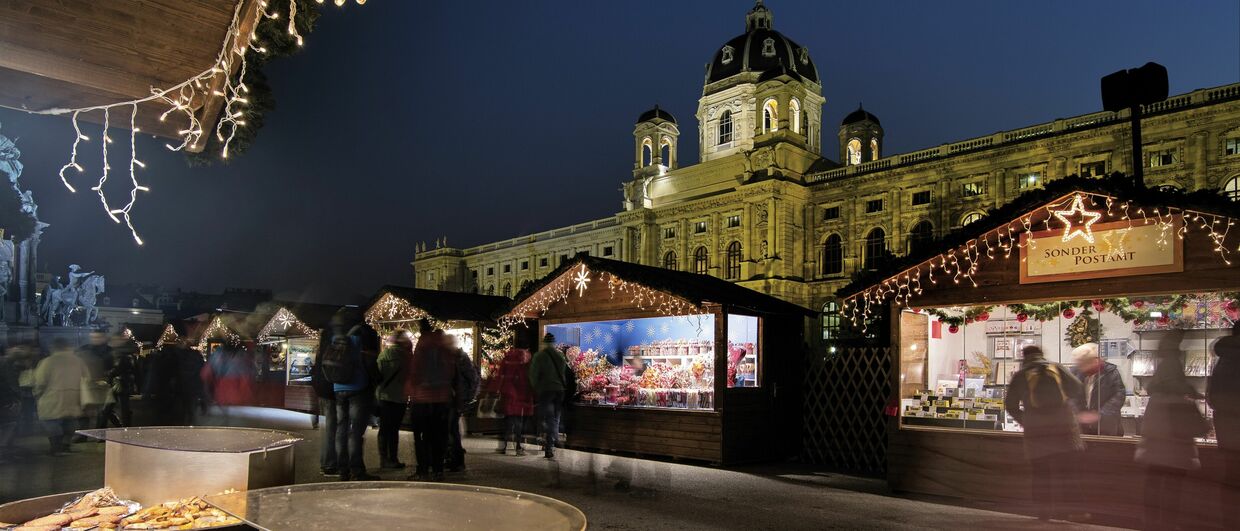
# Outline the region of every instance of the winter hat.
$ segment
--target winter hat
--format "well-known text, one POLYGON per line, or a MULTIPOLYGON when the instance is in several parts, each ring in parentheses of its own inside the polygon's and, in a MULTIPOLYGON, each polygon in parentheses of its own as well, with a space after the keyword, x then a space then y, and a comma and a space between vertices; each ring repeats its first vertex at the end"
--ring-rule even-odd
POLYGON ((546 333, 544 336, 542 341, 545 343, 549 343, 554 344, 556 340, 555 336, 551 333, 546 333))

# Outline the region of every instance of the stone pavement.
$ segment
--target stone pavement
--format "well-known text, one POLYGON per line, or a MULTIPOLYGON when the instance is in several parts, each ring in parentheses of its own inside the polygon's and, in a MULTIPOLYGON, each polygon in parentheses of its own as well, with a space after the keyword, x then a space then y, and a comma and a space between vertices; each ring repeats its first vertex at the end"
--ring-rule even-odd
MULTIPOLYGON (((881 480, 851 477, 793 465, 773 465, 720 468, 561 450, 556 461, 548 461, 532 450, 526 457, 494 454, 494 440, 470 437, 466 442, 468 471, 447 476, 449 482, 500 487, 542 494, 573 504, 585 513, 593 530, 675 530, 929 529, 1102 529, 1070 523, 1044 523, 1027 516, 891 496, 881 480)), ((26 437, 19 442, 27 457, 0 466, 0 502, 62 492, 98 488, 103 482, 103 444, 76 444, 73 456, 47 457, 42 437, 26 437)), ((232 425, 278 428, 298 432, 308 439, 296 448, 297 483, 329 481, 318 474, 318 442, 323 431, 311 430, 307 415, 280 410, 236 407, 229 420, 232 425)), ((374 467, 378 462, 373 429, 367 433, 367 463, 374 467)), ((402 461, 411 462, 409 433, 402 433, 402 461)), ((380 471, 382 478, 402 481, 409 471, 380 471)), ((205 424, 223 424, 222 417, 209 417, 205 424)))

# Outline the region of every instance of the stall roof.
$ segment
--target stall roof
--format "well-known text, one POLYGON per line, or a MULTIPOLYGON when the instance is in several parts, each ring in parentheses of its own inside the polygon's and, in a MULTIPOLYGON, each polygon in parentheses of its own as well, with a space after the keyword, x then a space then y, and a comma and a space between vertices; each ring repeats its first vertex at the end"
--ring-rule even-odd
POLYGON ((366 307, 368 312, 387 294, 394 296, 440 320, 452 321, 491 322, 511 305, 511 300, 505 297, 424 289, 390 285, 386 285, 380 289, 366 307))
POLYGON ((1151 188, 1136 184, 1132 178, 1118 172, 1103 178, 1080 177, 1075 175, 1047 183, 1043 188, 1026 192, 1007 204, 989 211, 983 218, 927 244, 924 251, 893 259, 877 269, 857 275, 852 282, 836 291, 840 298, 849 298, 895 277, 903 274, 951 249, 956 249, 988 234, 1002 229, 1029 212, 1045 207, 1075 193, 1099 194, 1111 197, 1118 201, 1126 201, 1137 208, 1173 208, 1240 219, 1240 203, 1232 201, 1221 195, 1218 190, 1200 190, 1188 192, 1172 187, 1151 188))
POLYGON ((127 323, 122 325, 122 328, 129 331, 129 335, 136 341, 143 344, 155 344, 163 334, 167 325, 163 324, 131 324, 127 323))
POLYGON ((256 313, 266 315, 270 320, 280 308, 288 309, 300 322, 313 329, 319 330, 328 328, 331 324, 331 319, 339 313, 345 321, 346 328, 362 322, 362 309, 355 305, 342 305, 315 303, 287 301, 268 301, 260 304, 256 309, 256 313))
POLYGON ((693 304, 700 306, 705 303, 716 303, 766 314, 812 315, 817 313, 805 308, 716 277, 596 257, 581 253, 546 276, 532 283, 518 293, 515 301, 519 304, 561 276, 583 265, 591 272, 607 272, 625 281, 638 283, 647 287, 675 295, 693 304))

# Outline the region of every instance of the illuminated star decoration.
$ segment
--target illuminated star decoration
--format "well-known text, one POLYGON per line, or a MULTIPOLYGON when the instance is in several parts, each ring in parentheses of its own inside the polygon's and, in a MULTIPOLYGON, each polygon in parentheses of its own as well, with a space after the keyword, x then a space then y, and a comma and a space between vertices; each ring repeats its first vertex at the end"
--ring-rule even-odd
POLYGON ((1051 211, 1056 217, 1065 224, 1062 242, 1066 243, 1078 236, 1083 237, 1089 243, 1095 243, 1091 227, 1095 223, 1102 217, 1102 213, 1089 211, 1084 208, 1082 195, 1076 194, 1073 200, 1070 209, 1061 211, 1051 211), (1074 226, 1068 216, 1077 214, 1085 219, 1084 223, 1074 226))
POLYGON ((573 279, 575 287, 579 293, 579 297, 584 295, 584 291, 588 286, 588 284, 591 280, 584 264, 582 264, 580 270, 574 275, 573 279))

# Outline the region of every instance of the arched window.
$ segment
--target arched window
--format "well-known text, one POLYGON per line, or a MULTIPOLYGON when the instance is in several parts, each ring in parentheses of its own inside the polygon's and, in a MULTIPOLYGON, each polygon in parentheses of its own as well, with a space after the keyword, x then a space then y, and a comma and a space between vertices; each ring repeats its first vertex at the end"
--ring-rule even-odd
POLYGON ((934 237, 932 224, 928 221, 921 221, 914 226, 909 235, 909 254, 918 254, 927 250, 928 246, 934 237))
POLYGON ((486 292, 487 295, 494 295, 494 290, 495 288, 493 284, 492 285, 488 285, 486 292))
POLYGON ((668 251, 663 258, 663 268, 671 270, 679 270, 677 256, 675 251, 668 251))
POLYGON ((732 142, 732 133, 733 125, 732 114, 730 110, 725 110, 721 116, 718 127, 718 139, 717 144, 726 144, 732 142))
POLYGON ((1233 177, 1224 184, 1223 189, 1223 195, 1233 201, 1240 201, 1240 177, 1233 177))
POLYGON ((765 101, 763 108, 763 132, 772 132, 777 130, 778 110, 776 101, 772 99, 765 101))
POLYGON ((837 234, 831 234, 825 241, 823 248, 823 260, 822 273, 825 275, 835 275, 843 272, 843 268, 844 250, 841 237, 837 234))
POLYGON ((742 247, 740 242, 734 241, 727 247, 726 256, 726 279, 735 280, 740 278, 740 274, 742 254, 742 247))
POLYGON ((884 253, 886 249, 885 238, 885 233, 882 228, 873 228, 867 235, 865 239, 865 245, 863 255, 863 265, 864 269, 869 270, 877 269, 881 262, 884 253))
POLYGON ((841 317, 837 301, 829 301, 822 306, 822 340, 827 341, 838 339, 840 332, 841 317))
POLYGON ((871 139, 870 145, 871 151, 871 160, 876 160, 880 158, 879 144, 877 139, 871 139))
POLYGON ((799 102, 795 99, 791 99, 789 102, 789 115, 792 121, 791 128, 793 132, 799 133, 803 133, 803 126, 802 115, 799 102))
POLYGON ((671 166, 671 154, 672 144, 670 139, 664 136, 660 141, 660 151, 661 163, 665 166, 671 166))
POLYGON ((694 252, 693 261, 693 272, 699 274, 708 274, 709 268, 709 264, 708 251, 706 247, 702 246, 697 248, 694 252))
POLYGON ((502 293, 504 297, 511 297, 512 295, 512 287, 511 283, 506 283, 503 288, 503 293, 502 293))
POLYGON ((961 220, 960 226, 963 227, 968 225, 979 220, 983 217, 983 214, 976 212, 972 212, 965 215, 961 220))
POLYGON ((808 114, 806 111, 802 111, 800 118, 800 129, 797 131, 806 137, 807 143, 810 142, 810 124, 808 114))
POLYGON ((650 138, 647 137, 642 140, 642 158, 641 162, 643 167, 650 166, 653 162, 653 144, 650 138))
POLYGON ((862 151, 862 146, 861 141, 857 138, 851 138, 846 145, 847 157, 846 165, 856 165, 861 163, 862 151))

